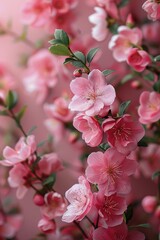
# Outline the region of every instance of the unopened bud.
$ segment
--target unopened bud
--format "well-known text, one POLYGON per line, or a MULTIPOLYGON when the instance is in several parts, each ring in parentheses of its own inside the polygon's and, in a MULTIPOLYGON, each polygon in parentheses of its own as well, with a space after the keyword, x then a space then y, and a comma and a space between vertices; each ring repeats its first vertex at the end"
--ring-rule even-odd
POLYGON ((126 19, 126 24, 129 28, 133 28, 135 24, 133 19, 132 14, 128 14, 127 21, 126 19))
POLYGON ((77 77, 81 77, 82 75, 82 70, 80 69, 76 69, 73 73, 74 76, 77 77))
POLYGON ((142 203, 142 207, 144 208, 145 212, 150 213, 152 213, 153 212, 157 205, 157 200, 155 196, 147 196, 143 198, 142 203))
POLYGON ((40 206, 44 205, 44 199, 42 195, 38 194, 36 194, 33 199, 34 204, 38 206, 40 206))
POLYGON ((131 87, 135 89, 140 89, 142 87, 141 83, 137 80, 131 82, 131 87))

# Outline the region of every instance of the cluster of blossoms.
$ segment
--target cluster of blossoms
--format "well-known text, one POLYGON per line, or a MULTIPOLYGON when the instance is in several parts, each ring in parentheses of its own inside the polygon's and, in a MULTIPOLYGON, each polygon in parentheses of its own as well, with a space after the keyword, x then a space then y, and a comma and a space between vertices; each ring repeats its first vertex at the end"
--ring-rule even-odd
MULTIPOLYGON (((43 122, 51 136, 47 146, 41 152, 33 134, 25 132, 21 120, 26 108, 19 109, 15 92, 15 86, 12 74, 0 63, 0 115, 6 115, 14 120, 22 134, 14 148, 8 146, 4 147, 0 163, 0 170, 9 167, 7 181, 11 188, 16 188, 16 195, 18 199, 22 199, 30 189, 34 190, 33 203, 40 208, 41 217, 38 223, 38 227, 45 239, 50 238, 58 240, 86 239, 91 240, 145 240, 143 230, 139 231, 138 227, 143 225, 144 221, 143 214, 149 214, 149 220, 153 228, 152 238, 157 237, 160 230, 160 192, 159 188, 160 178, 159 146, 160 140, 160 92, 159 45, 158 27, 156 20, 160 19, 160 1, 152 0, 145 1, 141 7, 149 20, 153 20, 153 24, 143 23, 137 18, 126 0, 90 0, 86 1, 95 12, 88 17, 88 21, 95 25, 91 31, 92 39, 87 35, 83 34, 74 24, 78 19, 78 10, 82 1, 74 0, 27 0, 22 4, 22 24, 36 28, 45 27, 49 33, 41 42, 38 46, 28 39, 28 36, 17 36, 9 29, 0 29, 3 34, 9 34, 22 40, 32 48, 32 52, 28 58, 23 78, 23 83, 26 91, 34 97, 39 107, 44 111, 46 118, 43 122), (132 191, 132 186, 130 179, 138 178, 142 175, 146 178, 153 178, 157 193, 151 195, 143 194, 138 197, 132 191), (97 48, 90 48, 95 46, 94 40, 100 42, 108 39, 108 48, 113 54, 113 68, 117 71, 111 75, 112 70, 103 70, 104 60, 101 66, 97 48), (74 179, 74 184, 64 193, 58 187, 58 177, 67 167, 71 170, 78 170, 78 174, 73 172, 78 181, 74 179), (68 153, 62 158, 54 150, 59 148, 62 155, 63 143, 66 139, 74 159, 79 158, 78 165, 66 161, 68 153), (132 215, 135 209, 141 203, 144 210, 141 218, 132 223, 132 215), (49 41, 52 46, 47 50, 49 34, 54 32, 54 39, 49 41), (62 222, 60 228, 57 218, 61 218, 62 222), (131 101, 131 105, 127 114, 126 110, 131 101), (137 102, 132 93, 136 94, 137 102), (132 100, 127 102, 128 97, 132 100), (97 64, 94 59, 98 59, 97 64), (120 89, 124 87, 124 92, 120 89)), ((11 238, 15 236, 20 226, 21 216, 11 216, 0 207, 0 239, 11 238)), ((6 184, 0 175, 0 187, 6 184)), ((64 178, 61 182, 69 177, 64 174, 64 178)))

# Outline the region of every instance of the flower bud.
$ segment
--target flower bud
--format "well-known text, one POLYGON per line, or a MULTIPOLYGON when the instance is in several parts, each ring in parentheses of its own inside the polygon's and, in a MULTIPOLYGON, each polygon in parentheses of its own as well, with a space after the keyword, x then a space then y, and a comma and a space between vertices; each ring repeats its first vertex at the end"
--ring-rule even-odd
POLYGON ((143 198, 142 202, 142 206, 147 213, 152 213, 154 210, 157 204, 157 200, 155 196, 147 196, 143 198))
POLYGON ((82 75, 82 70, 80 69, 76 69, 73 73, 74 76, 77 77, 81 77, 82 75))
POLYGON ((38 194, 36 194, 33 199, 33 203, 34 201, 35 205, 40 206, 44 205, 44 199, 42 195, 38 194))

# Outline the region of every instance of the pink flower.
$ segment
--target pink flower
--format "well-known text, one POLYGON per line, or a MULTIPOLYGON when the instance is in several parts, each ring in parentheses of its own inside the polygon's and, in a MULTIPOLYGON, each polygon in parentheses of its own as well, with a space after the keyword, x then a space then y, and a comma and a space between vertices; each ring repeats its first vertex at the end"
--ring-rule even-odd
POLYGON ((96 69, 93 69, 88 76, 88 80, 82 77, 76 78, 71 82, 70 86, 71 90, 75 95, 72 99, 71 103, 69 104, 69 108, 73 111, 83 111, 89 116, 94 116, 98 114, 105 105, 109 109, 111 104, 114 102, 115 98, 115 89, 110 85, 105 84, 105 80, 104 76, 102 72, 96 69))
POLYGON ((56 229, 56 224, 54 220, 50 220, 46 218, 43 217, 38 223, 38 227, 43 233, 48 234, 54 233, 56 229))
POLYGON ((74 118, 73 122, 73 126, 79 131, 82 132, 82 138, 89 146, 94 147, 98 146, 101 142, 102 141, 103 133, 101 128, 98 122, 95 118, 83 114, 79 114, 74 118))
POLYGON ((153 92, 143 91, 140 97, 140 105, 138 109, 138 113, 140 117, 139 120, 141 123, 146 124, 152 123, 158 121, 160 118, 160 94, 156 92, 153 92))
POLYGON ((106 37, 108 33, 107 24, 106 17, 107 19, 107 14, 105 10, 103 8, 99 7, 95 7, 94 10, 97 12, 89 16, 89 21, 96 26, 92 28, 92 36, 95 40, 99 41, 103 41, 106 37))
POLYGON ((18 188, 17 189, 16 195, 18 199, 22 199, 28 190, 27 181, 28 177, 30 176, 31 172, 28 167, 20 163, 16 163, 18 164, 14 165, 12 169, 10 170, 8 180, 10 187, 14 188, 18 188))
POLYGON ((86 169, 86 174, 88 181, 94 184, 98 184, 98 188, 103 191, 106 196, 109 196, 115 193, 120 194, 128 194, 130 191, 130 185, 129 181, 128 176, 132 175, 135 172, 137 165, 136 161, 126 158, 126 156, 120 153, 114 148, 111 148, 107 150, 106 149, 105 153, 99 152, 94 152, 90 154, 87 160, 88 165, 86 169))
POLYGON ((96 0, 97 4, 101 7, 105 8, 105 9, 107 13, 110 17, 115 19, 119 19, 118 13, 118 9, 117 5, 119 1, 115 0, 106 0, 108 1, 104 0, 96 0))
POLYGON ((74 113, 69 110, 68 108, 69 100, 70 100, 69 98, 64 96, 65 97, 60 97, 55 99, 54 102, 49 104, 47 102, 44 106, 44 109, 46 113, 49 116, 47 117, 51 117, 63 122, 67 122, 72 120, 73 118, 74 113))
POLYGON ((35 136, 31 135, 27 137, 21 137, 17 144, 16 143, 15 149, 10 148, 12 147, 6 146, 3 151, 3 155, 5 159, 6 160, 0 161, 0 163, 4 166, 9 166, 9 167, 21 162, 25 161, 26 160, 35 152, 36 148, 35 136))
POLYGON ((76 7, 78 2, 78 0, 51 0, 51 4, 52 14, 54 15, 58 14, 62 14, 66 13, 70 10, 76 7))
POLYGON ((132 48, 132 50, 131 48, 127 57, 127 63, 132 67, 138 72, 141 72, 145 70, 146 66, 150 64, 151 62, 151 61, 150 57, 146 51, 140 50, 137 48, 132 48))
POLYGON ((142 6, 142 9, 143 7, 144 11, 146 11, 148 15, 147 15, 149 19, 153 20, 154 21, 158 20, 159 18, 160 20, 160 5, 159 1, 155 0, 148 0, 147 1, 146 0, 142 6))
POLYGON ((38 163, 37 169, 36 171, 37 175, 41 177, 44 176, 49 176, 51 173, 59 171, 63 169, 62 164, 57 154, 55 153, 48 153, 50 154, 46 154, 42 156, 40 161, 38 163))
POLYGON ((131 29, 129 27, 125 26, 120 26, 118 29, 118 34, 113 36, 110 41, 108 47, 113 51, 113 55, 115 59, 119 62, 125 61, 127 58, 128 54, 133 46, 137 46, 141 45, 142 37, 142 33, 140 29, 139 28, 135 28, 131 29))
POLYGON ((135 121, 133 121, 132 117, 129 115, 125 114, 125 115, 117 120, 115 120, 115 124, 111 123, 113 124, 109 123, 114 120, 110 119, 106 119, 103 123, 103 126, 104 130, 107 134, 107 140, 109 144, 113 147, 115 147, 118 151, 127 155, 137 147, 137 143, 141 140, 145 133, 144 129, 140 123, 135 121))
POLYGON ((73 185, 70 189, 66 191, 65 195, 68 200, 70 203, 70 204, 67 208, 67 210, 63 215, 61 220, 69 223, 74 221, 75 220, 80 221, 87 215, 91 208, 92 207, 93 195, 91 191, 90 186, 87 180, 82 176, 80 176, 78 180, 79 182, 79 184, 77 184, 73 185))
POLYGON ((96 229, 93 233, 93 240, 105 240, 103 239, 112 240, 144 240, 145 238, 144 234, 138 231, 128 231, 126 224, 123 222, 122 224, 118 226, 112 227, 106 228, 108 229, 101 227, 96 229))
POLYGON ((58 216, 62 216, 63 214, 66 210, 66 202, 65 200, 59 193, 55 192, 49 192, 45 194, 44 199, 45 204, 41 207, 41 211, 43 215, 47 218, 51 220, 52 219, 58 216))
POLYGON ((26 90, 30 93, 35 93, 37 96, 37 102, 39 103, 43 102, 45 98, 47 95, 49 88, 53 88, 56 85, 57 81, 58 66, 59 66, 57 62, 57 58, 48 51, 43 49, 38 52, 32 56, 31 57, 28 62, 28 69, 25 77, 24 78, 24 83, 26 90))
POLYGON ((48 23, 51 12, 50 7, 51 9, 51 3, 47 0, 28 0, 23 4, 22 9, 22 22, 23 24, 30 25, 36 27, 41 27, 48 23))
POLYGON ((95 205, 99 213, 100 217, 104 218, 109 228, 110 227, 117 226, 123 222, 123 216, 124 212, 127 208, 126 199, 116 195, 116 194, 110 196, 106 196, 101 192, 99 192, 95 194, 95 205))

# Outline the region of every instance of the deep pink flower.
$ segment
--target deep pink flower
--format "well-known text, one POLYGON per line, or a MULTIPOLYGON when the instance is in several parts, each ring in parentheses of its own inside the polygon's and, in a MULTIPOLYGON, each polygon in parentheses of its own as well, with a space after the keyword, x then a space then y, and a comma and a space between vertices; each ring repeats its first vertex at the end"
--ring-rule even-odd
POLYGON ((111 227, 116 226, 122 223, 123 221, 123 216, 124 212, 127 208, 126 199, 116 195, 116 194, 110 196, 106 196, 101 192, 97 192, 99 193, 95 193, 95 203, 94 203, 99 213, 100 217, 104 218, 108 226, 111 227))
POLYGON ((159 18, 160 20, 160 2, 156 0, 148 0, 146 1, 145 1, 143 5, 142 6, 142 7, 147 13, 148 18, 154 21, 158 20, 159 18))
POLYGON ((78 131, 82 132, 82 138, 87 144, 88 145, 92 147, 98 146, 101 143, 103 135, 103 132, 98 122, 95 118, 88 116, 84 114, 79 114, 74 118, 73 123, 73 125, 78 131))
POLYGON ((47 0, 28 0, 23 4, 22 9, 22 23, 28 25, 30 25, 36 27, 41 27, 48 23, 50 15, 51 15, 51 3, 47 0))
POLYGON ((66 210, 66 206, 67 204, 64 198, 59 193, 55 192, 49 192, 45 194, 44 199, 45 204, 41 207, 41 211, 43 215, 47 218, 51 220, 52 219, 58 216, 62 216, 63 214, 66 210))
POLYGON ((14 188, 18 188, 17 189, 16 195, 18 199, 22 199, 28 190, 27 178, 30 176, 31 172, 28 167, 20 163, 17 163, 17 164, 13 166, 13 168, 9 171, 9 175, 8 180, 10 187, 14 188))
POLYGON ((47 50, 43 49, 38 52, 32 56, 30 58, 28 62, 28 68, 26 74, 26 75, 23 80, 26 90, 30 93, 35 93, 36 96, 37 94, 37 102, 39 103, 43 102, 45 98, 47 95, 49 88, 53 88, 56 85, 57 81, 57 75, 59 67, 59 65, 57 61, 57 58, 47 50))
POLYGON ((5 159, 6 160, 0 161, 0 163, 4 166, 12 166, 18 163, 22 162, 26 160, 35 152, 36 148, 35 136, 33 135, 29 135, 29 136, 25 138, 26 137, 21 137, 17 144, 16 143, 15 149, 10 148, 12 147, 6 146, 3 151, 3 155, 5 159))
POLYGON ((65 195, 68 200, 70 203, 70 204, 67 208, 67 210, 63 215, 61 220, 69 223, 75 221, 73 220, 81 221, 88 213, 91 209, 93 200, 93 195, 91 191, 90 186, 87 180, 82 176, 80 176, 78 180, 79 182, 79 184, 77 184, 73 185, 70 189, 66 191, 65 195))
POLYGON ((107 140, 109 144, 113 147, 115 147, 118 151, 127 155, 137 147, 137 143, 141 140, 145 133, 144 129, 140 123, 136 121, 133 121, 132 117, 129 115, 125 114, 125 115, 117 120, 116 120, 114 125, 110 123, 112 121, 109 119, 107 119, 103 122, 104 130, 107 134, 107 140), (109 121, 109 126, 107 126, 107 124, 109 121))
POLYGON ((99 7, 95 7, 95 9, 94 7, 95 13, 89 16, 89 20, 92 24, 96 25, 92 28, 92 36, 95 40, 99 41, 103 41, 106 37, 108 33, 107 24, 106 17, 107 19, 107 14, 105 10, 103 8, 99 7))
POLYGON ((147 52, 142 50, 140 50, 137 48, 132 48, 132 50, 131 48, 127 57, 127 63, 137 71, 140 72, 144 71, 147 65, 149 65, 151 63, 151 59, 147 52))
POLYGON ((133 46, 137 46, 141 45, 142 37, 142 33, 140 29, 138 28, 134 28, 130 29, 129 27, 125 26, 120 26, 118 29, 118 34, 113 36, 110 41, 108 47, 113 51, 113 55, 115 59, 119 62, 125 61, 127 58, 128 54, 130 50, 133 46))
POLYGON ((82 77, 76 78, 71 82, 70 87, 74 95, 70 104, 69 103, 69 108, 73 111, 83 111, 89 116, 94 116, 98 114, 105 105, 109 109, 111 104, 114 102, 115 98, 115 90, 113 86, 105 84, 105 79, 103 73, 97 69, 93 69, 88 76, 88 80, 82 77))
POLYGON ((111 148, 107 150, 106 149, 105 153, 99 152, 94 152, 90 154, 87 160, 88 166, 86 169, 86 174, 88 181, 94 184, 98 184, 98 188, 102 190, 106 196, 109 196, 115 193, 120 194, 128 194, 130 190, 130 185, 129 181, 128 176, 132 175, 135 172, 137 165, 136 161, 126 158, 126 156, 120 153, 114 148, 111 148))
POLYGON ((52 220, 54 219, 50 220, 44 217, 38 222, 38 227, 40 230, 41 231, 46 234, 50 234, 55 232, 56 228, 56 224, 54 220, 52 220))
POLYGON ((138 113, 140 117, 139 120, 141 123, 146 124, 152 123, 158 121, 160 118, 160 94, 156 92, 153 92, 143 91, 140 97, 140 105, 138 109, 138 113))

